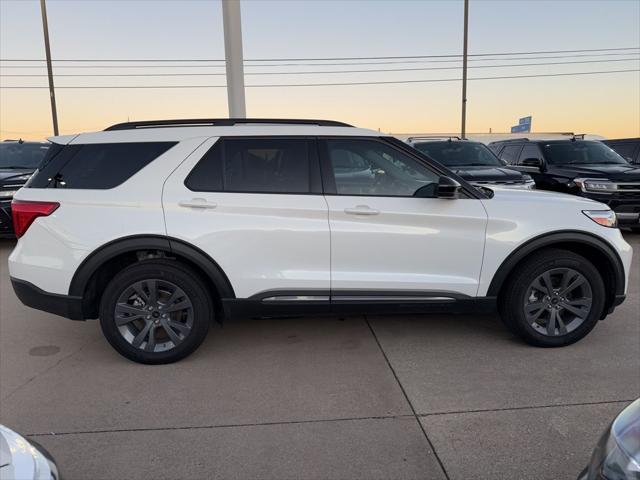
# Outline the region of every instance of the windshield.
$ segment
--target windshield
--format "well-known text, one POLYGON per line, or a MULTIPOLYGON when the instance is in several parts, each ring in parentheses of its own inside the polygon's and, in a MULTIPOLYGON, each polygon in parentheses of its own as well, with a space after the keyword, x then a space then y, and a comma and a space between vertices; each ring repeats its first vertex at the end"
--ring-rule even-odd
POLYGON ((13 142, 9 143, 0 143, 0 168, 18 169, 22 168, 27 169, 36 169, 44 157, 49 147, 49 144, 33 143, 26 143, 13 142))
POLYGON ((415 148, 446 166, 482 166, 501 167, 505 164, 499 160, 484 144, 480 143, 464 141, 435 141, 413 144, 415 148))
POLYGON ((543 150, 546 161, 551 164, 557 165, 578 164, 582 165, 593 164, 627 164, 627 161, 609 147, 600 142, 590 141, 563 141, 561 142, 551 142, 543 145, 543 150))

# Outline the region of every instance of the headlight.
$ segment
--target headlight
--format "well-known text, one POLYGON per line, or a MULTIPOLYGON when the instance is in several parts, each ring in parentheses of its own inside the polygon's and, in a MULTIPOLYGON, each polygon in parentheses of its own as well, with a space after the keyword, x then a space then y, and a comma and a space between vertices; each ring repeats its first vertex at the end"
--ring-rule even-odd
POLYGON ((8 190, 4 191, 0 191, 0 198, 11 198, 19 191, 17 190, 8 190))
POLYGON ((611 210, 583 210, 582 212, 593 221, 598 224, 606 227, 615 228, 617 227, 617 220, 615 212, 611 210))
POLYGON ((577 178, 572 181, 576 185, 584 192, 605 193, 613 193, 617 191, 617 184, 608 180, 604 179, 577 178))
POLYGON ((532 177, 529 175, 523 175, 523 188, 528 189, 535 189, 536 184, 532 177))
POLYGON ((636 400, 624 410, 614 421, 601 438, 593 453, 587 472, 586 480, 633 480, 640 479, 640 400, 636 400))

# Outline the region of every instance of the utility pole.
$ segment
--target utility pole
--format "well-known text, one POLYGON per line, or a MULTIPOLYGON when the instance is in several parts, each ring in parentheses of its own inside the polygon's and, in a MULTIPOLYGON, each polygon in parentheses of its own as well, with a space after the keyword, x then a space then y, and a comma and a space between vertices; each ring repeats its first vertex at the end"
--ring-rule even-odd
POLYGON ((40 0, 41 12, 43 26, 45 46, 49 88, 54 134, 55 136, 59 135, 56 103, 53 76, 51 56, 49 37, 48 24, 45 0, 40 0))
POLYGON ((466 113, 467 91, 467 63, 468 41, 468 18, 469 0, 464 0, 464 29, 463 52, 463 73, 462 96, 462 109, 461 132, 461 138, 466 138, 466 113))
POLYGON ((226 79, 228 99, 229 118, 246 118, 245 94, 242 39, 241 20, 240 0, 222 0, 222 5, 225 51, 226 67, 226 79))

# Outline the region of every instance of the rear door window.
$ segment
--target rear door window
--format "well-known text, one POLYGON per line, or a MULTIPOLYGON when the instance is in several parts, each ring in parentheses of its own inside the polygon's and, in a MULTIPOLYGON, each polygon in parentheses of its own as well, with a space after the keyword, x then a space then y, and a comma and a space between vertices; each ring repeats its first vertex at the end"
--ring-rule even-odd
POLYGON ((536 144, 529 144, 525 145, 519 157, 519 162, 517 163, 522 163, 523 160, 533 158, 542 160, 543 158, 539 148, 536 144))

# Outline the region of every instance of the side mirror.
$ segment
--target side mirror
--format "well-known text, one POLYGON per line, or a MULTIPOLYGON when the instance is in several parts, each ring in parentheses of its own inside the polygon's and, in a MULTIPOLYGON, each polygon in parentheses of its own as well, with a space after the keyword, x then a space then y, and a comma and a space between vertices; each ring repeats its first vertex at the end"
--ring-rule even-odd
POLYGON ((459 193, 461 189, 461 185, 455 180, 449 177, 445 176, 441 176, 439 180, 437 192, 437 197, 445 199, 454 199, 459 198, 459 193))
POLYGON ((539 158, 526 158, 520 162, 519 166, 526 167, 533 169, 537 171, 541 171, 543 167, 543 161, 539 158))

